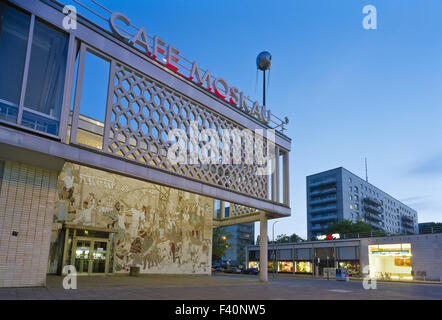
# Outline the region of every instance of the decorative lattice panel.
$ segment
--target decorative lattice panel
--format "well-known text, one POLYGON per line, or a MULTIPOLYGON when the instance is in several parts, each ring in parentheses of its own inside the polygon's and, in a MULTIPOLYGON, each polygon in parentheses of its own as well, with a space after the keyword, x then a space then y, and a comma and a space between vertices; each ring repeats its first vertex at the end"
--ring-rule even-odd
POLYGON ((232 202, 230 209, 231 207, 231 216, 236 216, 252 214, 258 213, 258 210, 237 204, 233 204, 232 202))
MULTIPOLYGON (((169 170, 177 174, 227 188, 264 199, 268 199, 268 175, 256 175, 256 165, 242 163, 237 165, 227 164, 202 164, 199 160, 193 164, 171 164, 167 157, 167 149, 172 143, 167 141, 169 132, 174 129, 181 129, 185 131, 189 140, 194 136, 191 122, 198 122, 198 130, 213 129, 222 137, 223 130, 244 129, 237 124, 173 90, 144 75, 138 73, 124 65, 116 63, 112 75, 114 79, 110 123, 107 127, 109 132, 105 137, 105 145, 106 151, 153 167, 169 170)), ((253 144, 245 153, 253 154, 253 144)), ((203 142, 198 142, 199 149, 203 146, 203 142)), ((220 156, 222 153, 222 145, 220 145, 220 156)))

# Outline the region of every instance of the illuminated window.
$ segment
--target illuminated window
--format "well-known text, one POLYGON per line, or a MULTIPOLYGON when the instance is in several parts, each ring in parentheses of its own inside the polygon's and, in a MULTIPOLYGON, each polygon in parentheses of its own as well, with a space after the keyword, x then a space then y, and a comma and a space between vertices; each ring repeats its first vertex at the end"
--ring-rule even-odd
POLYGON ((301 261, 300 262, 296 262, 295 268, 295 272, 304 273, 311 273, 312 271, 312 266, 311 262, 301 261))
POLYGON ((373 277, 389 280, 401 279, 408 280, 412 279, 411 273, 412 269, 411 258, 412 255, 410 243, 404 243, 400 244, 391 244, 369 245, 369 256, 370 276, 373 277))

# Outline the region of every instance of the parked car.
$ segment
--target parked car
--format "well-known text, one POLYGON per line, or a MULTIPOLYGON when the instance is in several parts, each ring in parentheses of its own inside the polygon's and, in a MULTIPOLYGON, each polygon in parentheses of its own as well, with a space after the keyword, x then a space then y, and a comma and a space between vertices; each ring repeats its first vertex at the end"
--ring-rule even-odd
POLYGON ((247 268, 240 271, 242 272, 240 273, 245 274, 249 274, 251 270, 250 268, 247 268))
POLYGON ((259 274, 259 270, 256 268, 251 268, 249 274, 258 275, 259 274))
POLYGON ((215 270, 215 272, 222 272, 223 270, 223 268, 221 267, 217 267, 215 270))
POLYGON ((233 267, 231 268, 226 269, 225 268, 224 273, 241 273, 241 270, 239 268, 233 267))

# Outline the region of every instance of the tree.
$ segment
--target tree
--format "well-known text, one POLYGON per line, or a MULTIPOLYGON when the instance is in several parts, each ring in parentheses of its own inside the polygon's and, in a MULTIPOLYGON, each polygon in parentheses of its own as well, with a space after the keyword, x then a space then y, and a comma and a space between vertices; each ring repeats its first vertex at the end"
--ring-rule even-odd
MULTIPOLYGON (((303 241, 303 239, 296 234, 291 234, 293 235, 289 236, 285 234, 280 234, 279 236, 278 234, 276 241, 275 239, 274 243, 291 243, 303 241)), ((273 242, 274 241, 270 242, 273 243, 273 242)))
MULTIPOLYGON (((259 245, 260 243, 260 235, 258 235, 256 241, 256 245, 259 245)), ((268 236, 267 239, 268 243, 270 243, 269 238, 268 236)))
POLYGON ((219 228, 217 228, 213 230, 212 252, 212 262, 217 262, 221 261, 222 257, 224 257, 226 253, 226 250, 228 250, 231 248, 231 244, 228 240, 233 236, 230 233, 226 232, 219 228))
POLYGON ((367 224, 362 221, 353 222, 349 220, 344 220, 333 224, 323 231, 325 232, 323 233, 330 234, 338 233, 342 235, 347 235, 347 237, 354 236, 358 234, 362 236, 363 235, 375 234, 377 236, 384 236, 388 234, 382 229, 376 228, 371 226, 367 224))

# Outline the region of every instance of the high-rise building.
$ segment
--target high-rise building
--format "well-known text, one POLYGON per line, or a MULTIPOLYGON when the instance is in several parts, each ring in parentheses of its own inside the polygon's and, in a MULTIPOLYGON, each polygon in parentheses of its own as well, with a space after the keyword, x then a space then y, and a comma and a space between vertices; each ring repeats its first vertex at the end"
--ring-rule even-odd
MULTIPOLYGON (((250 245, 254 244, 255 234, 255 229, 254 222, 249 223, 245 223, 225 226, 217 228, 223 233, 229 236, 228 242, 230 246, 226 251, 224 257, 219 261, 212 261, 212 263, 219 263, 223 265, 240 266, 244 266, 246 261, 245 256, 245 248, 250 245)), ((237 207, 229 203, 225 203, 224 208, 224 217, 227 218, 237 216, 237 207)), ((217 208, 217 201, 215 204, 215 215, 219 215, 221 208, 217 208)))
POLYGON ((241 266, 245 266, 245 248, 250 245, 254 244, 254 231, 255 227, 253 222, 238 225, 234 225, 220 228, 225 233, 231 235, 228 241, 230 245, 230 249, 226 250, 225 257, 223 257, 222 262, 230 265, 241 266))
POLYGON ((307 227, 308 237, 324 234, 324 230, 332 224, 344 220, 349 220, 353 222, 362 221, 376 228, 385 230, 388 234, 413 234, 418 233, 418 223, 417 212, 370 183, 354 174, 344 168, 338 168, 307 176, 306 180, 307 194, 307 227))
POLYGON ((442 223, 428 222, 424 223, 419 223, 418 227, 419 229, 419 234, 439 233, 442 233, 442 223))

